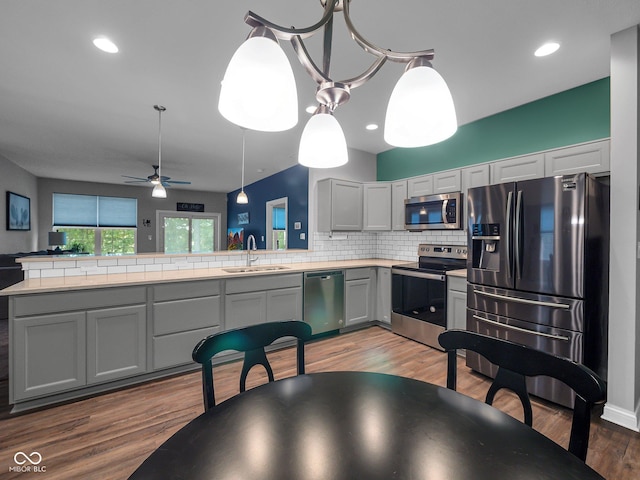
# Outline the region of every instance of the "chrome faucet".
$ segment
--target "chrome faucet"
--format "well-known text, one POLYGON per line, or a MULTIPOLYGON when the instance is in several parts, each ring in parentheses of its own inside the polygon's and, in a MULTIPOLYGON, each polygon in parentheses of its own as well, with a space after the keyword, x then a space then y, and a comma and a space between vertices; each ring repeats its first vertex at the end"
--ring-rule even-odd
POLYGON ((251 259, 252 242, 253 244, 253 251, 257 250, 256 241, 254 235, 249 235, 247 239, 247 266, 250 266, 252 262, 257 261, 258 257, 257 256, 252 258, 251 259))

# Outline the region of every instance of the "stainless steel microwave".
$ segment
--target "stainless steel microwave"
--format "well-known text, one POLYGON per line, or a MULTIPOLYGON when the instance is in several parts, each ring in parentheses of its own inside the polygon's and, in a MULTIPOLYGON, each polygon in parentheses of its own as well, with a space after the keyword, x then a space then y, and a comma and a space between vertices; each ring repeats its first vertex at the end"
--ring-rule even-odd
POLYGON ((414 197, 405 200, 405 229, 412 231, 435 230, 462 229, 462 217, 461 192, 452 192, 454 193, 438 194, 418 197, 414 197))

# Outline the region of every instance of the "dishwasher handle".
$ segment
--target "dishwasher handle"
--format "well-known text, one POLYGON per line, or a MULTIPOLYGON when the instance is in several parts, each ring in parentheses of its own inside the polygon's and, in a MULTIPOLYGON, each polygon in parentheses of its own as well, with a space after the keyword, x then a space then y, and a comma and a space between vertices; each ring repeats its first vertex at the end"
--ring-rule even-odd
POLYGON ((315 278, 320 277, 320 279, 325 280, 329 279, 336 276, 343 276, 344 272, 340 270, 336 270, 338 271, 327 271, 315 272, 305 273, 305 278, 315 278))

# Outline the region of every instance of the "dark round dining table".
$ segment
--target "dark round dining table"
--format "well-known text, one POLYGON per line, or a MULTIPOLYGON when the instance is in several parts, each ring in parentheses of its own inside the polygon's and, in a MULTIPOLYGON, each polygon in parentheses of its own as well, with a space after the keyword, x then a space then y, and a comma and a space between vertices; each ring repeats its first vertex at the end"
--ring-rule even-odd
POLYGON ((586 480, 603 478, 575 456, 538 432, 495 408, 446 388, 412 379, 385 374, 361 372, 328 372, 297 376, 262 385, 230 398, 196 418, 172 436, 145 460, 129 479, 249 480, 416 479, 459 480, 467 479, 586 480))

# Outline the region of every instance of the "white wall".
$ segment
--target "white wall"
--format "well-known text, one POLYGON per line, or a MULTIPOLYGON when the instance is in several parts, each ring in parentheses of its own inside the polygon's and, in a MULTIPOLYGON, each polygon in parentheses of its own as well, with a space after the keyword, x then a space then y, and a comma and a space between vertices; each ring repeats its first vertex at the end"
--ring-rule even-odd
POLYGON ((610 287, 608 369, 608 398, 604 411, 603 418, 639 432, 640 387, 639 316, 640 306, 640 271, 637 251, 640 247, 640 217, 638 196, 640 181, 639 163, 640 107, 640 40, 639 27, 635 26, 613 35, 611 41, 611 205, 610 287))
POLYGON ((0 254, 23 252, 28 252, 37 250, 38 219, 38 202, 37 179, 36 177, 7 159, 0 154, 0 216, 2 216, 0 227, 0 254), (30 198, 31 216, 31 231, 6 231, 6 191, 10 191, 30 198))

